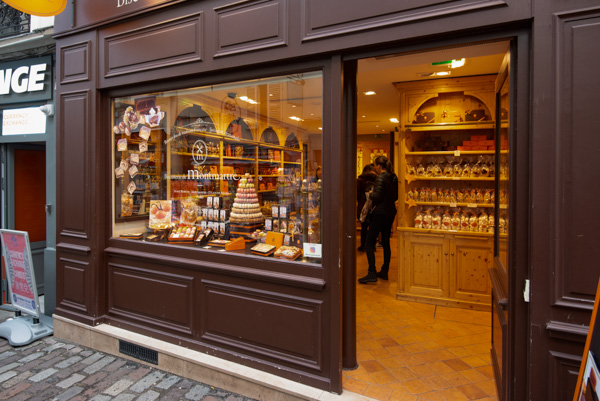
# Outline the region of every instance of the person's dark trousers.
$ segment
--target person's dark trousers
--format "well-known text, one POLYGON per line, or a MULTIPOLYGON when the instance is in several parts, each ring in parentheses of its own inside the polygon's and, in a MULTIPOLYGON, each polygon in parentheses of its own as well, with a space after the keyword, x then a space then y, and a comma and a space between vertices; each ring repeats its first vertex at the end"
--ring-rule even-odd
POLYGON ((368 269, 369 273, 376 273, 375 250, 377 241, 377 237, 381 232, 381 243, 383 247, 384 259, 381 270, 381 274, 387 275, 391 257, 391 251, 390 242, 391 230, 394 219, 393 217, 382 215, 371 215, 369 218, 369 229, 367 237, 366 248, 367 258, 369 266, 368 269))
POLYGON ((360 241, 360 247, 361 251, 366 249, 366 245, 369 228, 369 223, 367 222, 361 222, 361 231, 360 236, 361 234, 360 241))

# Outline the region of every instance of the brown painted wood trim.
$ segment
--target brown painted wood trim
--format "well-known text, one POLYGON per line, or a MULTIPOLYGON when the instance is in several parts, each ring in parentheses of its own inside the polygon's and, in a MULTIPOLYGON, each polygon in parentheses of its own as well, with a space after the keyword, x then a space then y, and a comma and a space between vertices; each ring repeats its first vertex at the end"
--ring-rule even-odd
POLYGON ((356 197, 351 195, 356 193, 356 180, 354 172, 356 167, 357 153, 357 130, 356 126, 357 110, 357 84, 356 80, 358 64, 356 60, 343 62, 343 136, 345 140, 343 151, 343 162, 345 174, 342 178, 344 187, 343 210, 348 211, 344 213, 342 222, 344 234, 343 244, 342 295, 342 365, 343 369, 355 369, 359 366, 357 360, 356 327, 356 251, 357 243, 355 207, 356 197))
POLYGON ((266 271, 236 266, 169 256, 152 253, 153 254, 125 249, 110 247, 105 249, 105 253, 110 256, 115 256, 134 259, 138 260, 143 259, 149 259, 153 262, 190 268, 197 268, 202 270, 263 281, 318 291, 322 291, 325 287, 325 281, 321 279, 306 277, 278 272, 266 271))
POLYGON ((489 274, 491 279, 492 285, 492 290, 495 296, 494 298, 497 299, 497 304, 501 306, 505 311, 508 304, 508 298, 501 284, 501 280, 498 276, 497 270, 498 269, 494 268, 489 269, 489 274))
POLYGON ((98 317, 92 317, 87 315, 79 314, 67 309, 62 308, 61 306, 57 306, 54 313, 63 318, 69 319, 90 326, 94 326, 105 323, 104 316, 98 317))
POLYGON ((551 321, 546 324, 546 329, 550 337, 564 340, 573 341, 581 343, 585 343, 587 334, 589 330, 589 326, 585 326, 572 324, 559 321, 551 321))
POLYGON ((301 14, 302 22, 302 29, 301 38, 303 42, 359 32, 372 29, 417 22, 429 19, 447 17, 452 15, 488 9, 508 6, 507 0, 480 0, 466 3, 460 2, 456 5, 443 7, 439 4, 433 8, 429 7, 423 7, 420 9, 400 10, 390 13, 384 13, 368 18, 357 20, 350 20, 338 22, 333 22, 319 27, 314 24, 310 16, 313 0, 306 0, 302 2, 302 10, 301 14))
POLYGON ((56 249, 62 250, 67 252, 76 253, 87 255, 91 253, 91 248, 87 246, 83 246, 72 244, 61 242, 56 245, 56 249))

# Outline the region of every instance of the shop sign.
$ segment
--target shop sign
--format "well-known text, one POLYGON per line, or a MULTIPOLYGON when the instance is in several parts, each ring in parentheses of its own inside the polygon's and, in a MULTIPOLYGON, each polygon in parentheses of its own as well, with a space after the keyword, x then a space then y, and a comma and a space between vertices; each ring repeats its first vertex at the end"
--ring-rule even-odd
POLYGON ((4 230, 0 230, 1 236, 2 249, 11 297, 12 306, 28 314, 39 317, 38 298, 29 240, 27 232, 22 231, 4 230))
POLYGON ((75 8, 74 6, 76 26, 79 27, 100 22, 106 20, 111 20, 123 16, 129 16, 132 12, 137 12, 152 6, 174 1, 172 0, 108 0, 104 1, 92 0, 78 0, 75 8))
POLYGON ((42 134, 46 134, 46 115, 41 111, 39 107, 30 107, 32 108, 10 109, 3 110, 2 117, 2 135, 42 134))
POLYGON ((52 59, 50 55, 45 57, 0 63, 0 104, 7 104, 48 100, 52 98, 52 59))

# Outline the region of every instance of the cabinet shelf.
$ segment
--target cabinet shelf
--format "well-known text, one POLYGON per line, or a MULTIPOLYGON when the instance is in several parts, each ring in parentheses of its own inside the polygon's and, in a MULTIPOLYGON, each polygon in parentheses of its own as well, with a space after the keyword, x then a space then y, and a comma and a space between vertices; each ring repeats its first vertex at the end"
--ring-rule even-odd
MULTIPOLYGON (((460 156, 465 155, 495 155, 495 150, 479 151, 462 151, 456 150, 454 151, 425 151, 405 152, 405 156, 420 156, 443 155, 460 156)), ((500 154, 508 154, 508 150, 501 150, 500 154)))
POLYGON ((418 206, 442 206, 457 207, 480 208, 494 208, 494 204, 480 203, 458 203, 436 202, 426 202, 414 201, 414 205, 410 202, 406 200, 406 204, 410 207, 415 205, 418 206))
POLYGON ((417 132, 422 131, 449 130, 468 130, 487 129, 491 129, 495 128, 495 121, 477 121, 473 122, 466 122, 444 123, 435 123, 413 124, 409 124, 405 125, 405 130, 407 133, 415 131, 417 132))
POLYGON ((411 178, 406 176, 405 180, 409 182, 416 181, 492 181, 492 183, 495 179, 495 177, 413 177, 411 178))
POLYGON ((223 160, 227 160, 242 161, 251 161, 253 162, 257 160, 255 158, 237 157, 227 156, 223 156, 223 160))
MULTIPOLYGON (((170 153, 173 155, 190 156, 194 156, 194 154, 189 152, 173 151, 170 153)), ((208 155, 205 157, 210 158, 218 159, 221 157, 217 155, 208 155)))
POLYGON ((284 164, 286 164, 301 165, 302 163, 300 162, 294 162, 288 161, 284 161, 284 164))

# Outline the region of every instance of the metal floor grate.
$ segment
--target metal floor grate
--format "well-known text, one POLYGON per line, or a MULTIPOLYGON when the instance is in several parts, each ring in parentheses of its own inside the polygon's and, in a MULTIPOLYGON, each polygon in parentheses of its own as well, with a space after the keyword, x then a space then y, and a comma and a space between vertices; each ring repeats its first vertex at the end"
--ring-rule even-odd
POLYGON ((158 352, 145 347, 144 347, 131 343, 121 340, 119 340, 119 351, 121 353, 152 364, 158 365, 158 352))

